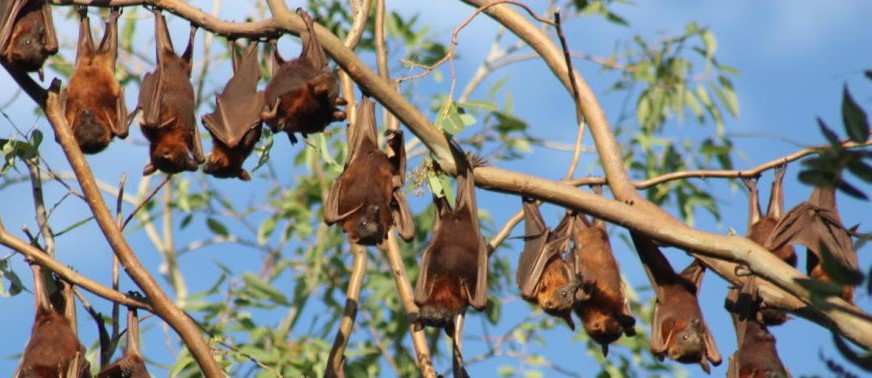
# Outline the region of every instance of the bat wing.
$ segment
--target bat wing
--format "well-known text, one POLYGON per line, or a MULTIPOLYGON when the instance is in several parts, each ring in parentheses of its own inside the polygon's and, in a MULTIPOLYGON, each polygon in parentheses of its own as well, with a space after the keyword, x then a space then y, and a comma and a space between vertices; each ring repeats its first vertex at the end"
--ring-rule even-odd
POLYGON ((395 206, 392 206, 393 218, 398 230, 400 237, 407 242, 413 240, 415 230, 412 215, 403 189, 404 181, 404 175, 406 164, 406 158, 403 134, 401 130, 388 131, 386 138, 387 149, 386 154, 393 168, 393 201, 395 206))
POLYGON ((405 194, 401 188, 398 188, 393 191, 393 199, 395 204, 392 208, 393 218, 398 230, 400 237, 407 242, 411 241, 414 237, 415 229, 413 219, 405 194))
POLYGON ((43 2, 42 9, 41 8, 45 28, 44 41, 43 39, 44 49, 51 55, 57 53, 59 47, 56 32, 54 26, 51 8, 48 1, 43 2))
MULTIPOLYGON (((722 361, 719 351, 712 335, 711 330, 704 319, 701 320, 704 330, 705 358, 709 360, 713 365, 718 366, 722 361)), ((707 365, 703 360, 702 363, 704 369, 707 365)))
POLYGON ((297 12, 301 17, 306 25, 306 29, 300 36, 303 46, 301 53, 300 58, 305 58, 314 69, 319 70, 323 67, 327 67, 327 61, 326 56, 318 40, 317 41, 313 20, 309 14, 300 8, 298 8, 297 12))
POLYGON ((455 211, 463 211, 467 212, 471 231, 476 236, 479 241, 477 250, 476 265, 477 270, 474 294, 470 296, 471 300, 470 306, 478 310, 484 310, 487 300, 487 281, 488 253, 486 244, 484 240, 481 236, 480 227, 478 222, 477 203, 475 194, 474 175, 472 167, 468 161, 463 163, 466 169, 463 173, 457 176, 457 186, 456 207, 455 211))
MULTIPOLYGON (((261 125, 260 113, 264 103, 263 96, 257 92, 257 83, 261 77, 257 59, 257 43, 252 43, 246 49, 236 65, 234 73, 222 92, 216 99, 217 108, 215 112, 205 115, 203 119, 203 123, 213 136, 230 148, 236 147, 249 132, 261 125)), ((231 45, 231 54, 236 55, 231 45)))
POLYGON ((529 299, 535 297, 540 279, 546 265, 553 253, 546 248, 547 240, 550 233, 546 226, 536 203, 532 199, 523 198, 523 210, 525 227, 524 248, 520 256, 516 276, 516 282, 520 289, 522 297, 529 299))
POLYGON ((692 285, 691 292, 695 295, 697 295, 701 286, 703 277, 704 276, 705 268, 702 264, 699 259, 694 259, 694 261, 683 270, 679 275, 688 283, 692 285))
POLYGON ((448 202, 445 197, 434 197, 435 214, 430 244, 428 245, 423 254, 418 277, 415 288, 414 297, 415 304, 422 305, 428 301, 433 289, 433 283, 430 282, 429 271, 429 266, 433 257, 434 250, 433 250, 437 237, 439 237, 441 228, 441 218, 451 211, 448 202))
POLYGON ((778 249, 786 245, 796 243, 804 245, 820 256, 822 252, 821 247, 826 248, 833 256, 838 263, 848 269, 857 270, 858 266, 856 255, 851 242, 851 237, 842 225, 836 213, 830 210, 818 207, 808 202, 803 202, 791 210, 777 223, 765 245, 767 249, 773 250, 778 249))
POLYGON ((651 325, 652 331, 650 349, 653 354, 657 356, 662 362, 663 358, 661 354, 665 353, 668 347, 668 340, 664 339, 663 334, 663 321, 661 311, 661 304, 659 299, 655 299, 652 321, 651 325))
POLYGON ((160 105, 162 101, 163 91, 163 84, 161 80, 159 71, 146 73, 143 78, 140 90, 138 107, 142 109, 142 124, 152 127, 160 127, 160 105))
POLYGON ((484 239, 480 238, 481 241, 477 252, 477 261, 476 259, 477 269, 475 294, 470 296, 471 300, 470 305, 480 312, 486 308, 487 296, 487 285, 488 251, 484 239))
POLYGON ((0 15, 2 15, 2 19, 0 19, 0 53, 4 53, 11 40, 14 25, 21 11, 28 0, 8 0, 0 3, 0 15))
POLYGON ((375 114, 375 104, 367 96, 363 96, 358 104, 356 121, 356 125, 352 128, 351 139, 349 142, 349 153, 346 162, 346 167, 356 160, 359 155, 377 148, 377 136, 375 114))

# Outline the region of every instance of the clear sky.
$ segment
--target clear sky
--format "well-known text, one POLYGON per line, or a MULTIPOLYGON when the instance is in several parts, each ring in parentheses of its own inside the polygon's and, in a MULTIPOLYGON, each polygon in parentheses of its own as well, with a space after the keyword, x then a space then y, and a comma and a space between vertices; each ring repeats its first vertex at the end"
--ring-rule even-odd
MULTIPOLYGON (((823 141, 814 118, 820 117, 841 133, 841 92, 845 81, 863 109, 872 110, 872 82, 862 78, 862 69, 872 69, 872 32, 868 25, 872 3, 861 1, 826 2, 794 1, 745 2, 656 2, 614 8, 632 24, 629 28, 615 26, 596 19, 574 19, 568 24, 566 33, 572 50, 603 56, 612 52, 615 40, 627 40, 637 33, 652 38, 655 32, 678 33, 689 20, 710 28, 718 38, 717 58, 723 63, 740 69, 741 75, 732 79, 742 107, 739 119, 727 119, 727 131, 738 145, 734 161, 737 168, 749 168, 823 141)), ((498 72, 491 81, 509 75, 518 115, 528 121, 535 136, 565 143, 572 143, 574 114, 565 92, 540 62, 526 62, 498 72)), ((774 330, 782 359, 794 376, 830 376, 818 355, 837 356, 827 331, 800 318, 774 330)), ((59 240, 59 258, 83 274, 109 283, 109 269, 105 263, 109 250, 91 223, 59 240)), ((13 357, 26 344, 32 320, 32 296, 27 294, 1 299, 0 324, 15 325, 5 332, 0 347, 0 376, 10 375, 18 359, 13 357)), ((213 261, 229 263, 241 271, 258 269, 260 260, 247 257, 239 248, 217 247, 181 259, 192 293, 205 289, 217 276, 213 261)), ((721 279, 709 273, 703 286, 701 304, 725 362, 712 371, 712 376, 725 376, 727 358, 735 349, 734 333, 727 315, 722 309, 725 286, 721 279)), ((457 2, 388 1, 388 7, 406 14, 421 12, 421 22, 432 24, 432 32, 447 44, 453 29, 473 10, 457 2)), ((731 190, 726 181, 710 180, 702 184, 711 189, 724 215, 719 223, 699 212, 698 228, 724 234, 730 228, 744 233, 747 219, 747 199, 744 191, 731 190)), ((560 325, 544 335, 547 345, 534 347, 555 364, 591 377, 600 369, 568 330, 560 325)), ((22 94, 7 107, 7 102, 15 95, 14 84, 4 70, 0 75, 0 104, 19 128, 28 129, 36 123, 47 134, 44 153, 56 170, 68 170, 46 124, 32 112, 32 104, 22 94)), ((128 188, 134 188, 147 152, 142 143, 126 144, 117 142, 103 154, 89 159, 101 178, 114 183, 121 171, 129 174, 128 188)), ((459 83, 463 86, 484 57, 497 25, 482 15, 461 34, 457 66, 459 83)), ((0 218, 11 231, 26 223, 35 230, 27 185, 14 185, 4 191, 0 200, 0 218)), ((534 150, 537 159, 497 166, 557 179, 564 174, 569 152, 534 150)), ((594 64, 579 62, 577 66, 600 99, 606 113, 613 122, 621 105, 622 95, 605 93, 614 77, 603 77, 594 64)), ((493 216, 497 228, 521 206, 517 198, 479 190, 479 205, 493 216)), ((615 236, 612 243, 627 280, 635 287, 648 284, 633 252, 615 236)), ((153 319, 145 322, 145 350, 156 350, 152 358, 162 363, 173 361, 164 344, 164 327, 153 319)), ((862 222, 861 229, 868 231, 869 203, 840 196, 839 207, 846 226, 862 222)), ((786 183, 785 207, 789 208, 807 198, 811 189, 797 184, 798 163, 789 167, 786 183)), ((529 313, 529 306, 516 300, 504 306, 502 323, 488 332, 498 336, 529 313)), ((522 370, 522 363, 514 358, 498 357, 468 367, 473 376, 491 376, 499 366, 510 365, 522 370)), ((160 260, 141 232, 128 233, 145 264, 153 272, 157 272, 160 260)), ((85 206, 67 200, 54 217, 58 229, 84 218, 85 206)), ((713 126, 687 122, 666 127, 673 137, 713 133, 713 126)), ((252 200, 251 188, 242 183, 221 181, 241 204, 252 200)), ((71 44, 77 30, 68 21, 59 26, 66 41, 62 53, 72 58, 71 44)), ((482 336, 479 315, 470 315, 466 332, 471 338, 482 336)), ((447 91, 447 84, 424 79, 419 85, 425 93, 447 91)), ((290 160, 287 141, 277 141, 272 159, 290 160)), ((600 173, 598 168, 587 170, 596 158, 585 154, 578 176, 600 173)), ((687 263, 684 252, 669 248, 666 252, 676 266, 687 263)), ((17 255, 12 265, 29 285, 30 273, 17 255)), ((866 312, 872 310, 869 295, 858 289, 856 301, 866 312)), ((547 206, 542 211, 548 223, 555 224, 561 211, 547 206)), ((177 20, 170 23, 175 38, 182 41, 187 29, 177 20)), ((191 232, 178 235, 178 245, 202 238, 191 232)), ((7 119, 0 120, 0 138, 13 134, 7 119)), ((867 246, 860 254, 861 267, 869 267, 872 262, 867 246)), ((467 357, 483 352, 481 343, 469 342, 467 357)), ((240 10, 226 5, 222 17, 233 19, 240 10)), ((704 375, 698 367, 689 364, 685 369, 688 376, 704 375)), ((57 200, 64 193, 51 185, 46 195, 57 200)), ((83 340, 95 340, 92 327, 83 326, 83 340)), ((293 169, 280 174, 289 185, 294 184, 293 169)), ((760 188, 767 188, 772 177, 767 173, 761 180, 760 188)), ((150 21, 141 23, 142 35, 151 33, 150 21)), ((499 251, 515 258, 521 247, 499 251)), ((413 210, 419 211, 426 198, 413 200, 413 210)), ((144 140, 138 130, 131 130, 134 141, 144 140)), ((276 284, 292 286, 292 278, 286 277, 276 284)), ((449 360, 436 361, 437 368, 448 368, 449 360)), ((369 336, 360 331, 351 337, 363 340, 369 336)), ((135 102, 135 94, 128 93, 128 108, 135 102)), ((109 309, 105 302, 93 300, 100 308, 109 309)), ((85 325, 86 316, 81 312, 79 325, 85 325)), ((553 370, 543 370, 546 376, 557 375, 553 370)), ((611 226, 613 236, 624 232, 611 226)), ((226 75, 216 71, 216 82, 226 75)), ((295 44, 283 51, 298 51, 295 44)), ((210 1, 198 5, 208 10, 210 1)), ((0 257, 12 252, 0 250, 0 257)), ((292 8, 303 4, 294 0, 292 8)), ((869 193, 869 185, 859 187, 869 193)))

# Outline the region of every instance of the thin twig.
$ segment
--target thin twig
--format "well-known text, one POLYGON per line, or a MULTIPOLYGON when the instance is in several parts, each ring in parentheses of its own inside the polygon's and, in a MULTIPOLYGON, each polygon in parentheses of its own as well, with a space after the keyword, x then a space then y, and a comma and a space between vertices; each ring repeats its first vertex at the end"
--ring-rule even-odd
POLYGON ((367 265, 368 253, 365 248, 348 240, 353 254, 353 260, 351 273, 346 291, 346 300, 343 315, 338 328, 327 362, 327 371, 324 376, 331 377, 345 377, 345 358, 344 353, 351 335, 358 310, 360 295, 367 265))
POLYGON ((42 187, 42 179, 37 158, 24 160, 29 172, 31 179, 31 186, 36 216, 36 220, 41 234, 45 244, 44 250, 50 257, 54 258, 55 247, 54 234, 49 225, 44 203, 44 197, 42 187))
MULTIPOLYGON (((120 228, 122 231, 126 226, 136 215, 160 190, 170 179, 173 175, 167 175, 146 197, 141 200, 127 217, 121 225, 120 228)), ((119 197, 118 202, 120 205, 121 200, 119 197)))
MULTIPOLYGON (((759 165, 753 168, 745 170, 695 170, 674 172, 634 183, 633 184, 636 189, 645 189, 671 181, 692 178, 727 178, 732 179, 741 178, 758 177, 764 172, 778 166, 798 160, 809 155, 816 154, 827 148, 832 146, 828 144, 809 147, 759 165)), ((570 185, 581 186, 600 185, 606 183, 605 179, 601 177, 586 177, 570 181, 570 185)), ((872 138, 863 143, 856 143, 847 139, 841 142, 844 148, 854 148, 872 146, 872 138)))
MULTIPOLYGON (((572 89, 571 93, 575 107, 575 113, 578 130, 571 162, 564 178, 566 181, 572 179, 576 170, 579 160, 584 137, 585 124, 581 101, 575 76, 573 74, 570 79, 572 89)), ((565 62, 568 72, 574 72, 568 46, 563 31, 559 12, 554 12, 554 22, 563 52, 565 62)))

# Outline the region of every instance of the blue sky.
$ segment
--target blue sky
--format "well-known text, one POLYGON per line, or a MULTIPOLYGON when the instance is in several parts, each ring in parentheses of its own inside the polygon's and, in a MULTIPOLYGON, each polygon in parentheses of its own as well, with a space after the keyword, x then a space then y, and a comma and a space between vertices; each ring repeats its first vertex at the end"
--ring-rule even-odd
MULTIPOLYGON (((606 57, 612 50, 614 41, 630 39, 635 33, 651 37, 655 32, 677 33, 691 20, 711 29, 718 38, 718 60, 742 71, 733 81, 741 104, 741 117, 728 120, 726 127, 739 147, 733 161, 738 168, 749 168, 807 146, 823 143, 814 118, 820 117, 841 132, 841 92, 845 81, 862 107, 872 110, 872 82, 861 77, 863 69, 872 69, 872 30, 867 26, 872 3, 852 0, 836 3, 775 1, 767 2, 661 2, 619 7, 615 10, 630 22, 631 28, 618 27, 596 19, 573 19, 567 26, 566 34, 572 49, 606 57)), ((490 81, 509 76, 517 114, 529 122, 533 135, 570 144, 575 116, 565 92, 540 62, 525 62, 496 73, 490 81)), ((817 354, 836 357, 828 331, 799 318, 775 330, 780 356, 794 375, 829 375, 817 354)), ((58 257, 85 275, 109 283, 108 251, 92 223, 62 238, 58 257)), ((5 358, 19 352, 27 340, 33 315, 31 295, 0 299, 7 310, 0 312, 0 324, 18 325, 3 334, 8 341, 0 344, 0 375, 10 375, 17 361, 5 358)), ((726 288, 720 278, 708 274, 703 287, 701 305, 726 363, 714 369, 711 376, 724 376, 727 358, 735 349, 734 331, 722 306, 726 288)), ((259 259, 246 257, 238 248, 218 247, 181 259, 193 293, 203 289, 214 280, 216 271, 211 261, 229 262, 242 271, 258 270, 259 259)), ((710 180, 701 185, 712 190, 724 216, 720 223, 700 212, 697 227, 716 233, 726 233, 729 228, 745 231, 747 202, 744 192, 733 189, 724 181, 710 180)), ((543 335, 548 345, 534 347, 554 363, 591 377, 600 369, 567 329, 559 326, 543 335)), ((452 29, 473 11, 460 3, 396 1, 387 5, 403 13, 420 12, 435 34, 447 44, 452 29)), ((483 58, 496 30, 495 22, 480 16, 461 34, 457 66, 459 86, 463 86, 483 58)), ((115 143, 103 156, 88 159, 102 178, 114 183, 121 172, 129 173, 129 191, 134 188, 146 154, 143 146, 115 143)), ((28 187, 16 184, 2 194, 0 217, 8 228, 16 231, 21 224, 33 225, 28 187)), ((536 149, 537 160, 497 166, 557 179, 564 174, 570 153, 536 149)), ((589 63, 576 63, 613 121, 621 105, 622 95, 604 93, 613 78, 599 75, 599 68, 589 63)), ((489 211, 498 227, 521 206, 517 198, 478 190, 480 206, 489 211)), ((634 252, 616 238, 612 241, 626 278, 634 287, 647 284, 634 252)), ((19 128, 28 129, 36 123, 44 132, 48 126, 32 113, 30 101, 22 95, 4 110, 19 128)), ((154 320, 146 321, 145 346, 155 351, 152 358, 165 363, 173 360, 164 344, 164 327, 154 320)), ((841 197, 838 203, 846 225, 860 224, 867 230, 869 203, 841 197)), ((785 206, 789 208, 807 198, 810 189, 796 183, 797 163, 788 168, 785 206)), ((161 262, 141 232, 128 234, 147 267, 156 273, 161 262)), ((85 216, 84 205, 67 200, 54 217, 58 229, 73 223, 85 216)), ((469 366, 472 376, 490 376, 499 366, 508 365, 521 369, 522 362, 506 356, 469 366)), ((504 307, 504 320, 490 334, 500 334, 530 311, 527 305, 515 300, 504 307)), ((688 120, 683 125, 671 124, 666 129, 675 136, 698 136, 713 132, 712 125, 702 126, 688 120)), ((44 153, 55 169, 67 170, 58 148, 48 135, 44 153)), ((252 200, 251 188, 242 183, 221 181, 240 203, 252 200)), ((425 94, 448 90, 447 83, 423 78, 418 85, 425 94)), ((469 316, 466 331, 470 338, 483 335, 478 314, 469 316)), ((277 139, 273 159, 290 160, 287 141, 277 139)), ((600 173, 598 169, 586 170, 596 159, 591 155, 584 155, 577 176, 600 173)), ((666 252, 677 267, 688 262, 682 251, 670 249, 666 252)), ((172 35, 181 42, 187 30, 178 20, 171 21, 172 35)), ((550 224, 556 223, 561 210, 545 206, 542 213, 550 224)), ((12 257, 13 267, 29 282, 29 273, 19 257, 12 257)), ((867 311, 872 310, 869 295, 858 291, 856 302, 867 311)), ((0 138, 13 134, 7 120, 0 120, 0 138)), ((468 357, 482 352, 482 344, 471 342, 466 351, 468 357)), ((860 252, 861 267, 869 267, 872 261, 867 249, 860 252)), ((12 88, 15 83, 2 71, 0 88, 12 88)), ((76 29, 64 22, 61 35, 72 38, 76 29)), ((64 193, 51 185, 46 195, 57 200, 64 193)), ((240 10, 226 6, 221 15, 232 19, 240 10)), ((282 180, 292 186, 294 169, 281 173, 282 180)), ((178 245, 198 239, 195 235, 179 234, 178 245)), ((285 56, 295 56, 296 44, 285 42, 285 56)), ((697 366, 684 367, 688 376, 704 375, 697 366)), ((8 90, 0 94, 0 104, 5 104, 15 94, 8 90)), ((515 258, 521 246, 499 251, 515 258)), ((765 174, 760 186, 767 189, 772 175, 765 174)), ((284 277, 276 285, 294 285, 291 277, 284 277)), ((369 337, 362 331, 352 336, 352 342, 369 337)), ((142 23, 143 35, 151 32, 150 22, 142 23)), ((83 339, 94 340, 89 327, 83 333, 83 339)), ((413 209, 420 209, 424 200, 414 199, 413 209)), ((437 367, 448 368, 449 361, 437 361, 437 367)), ((135 141, 143 139, 137 130, 131 131, 135 141)), ((71 58, 73 51, 67 46, 62 53, 71 58)), ((135 95, 128 94, 129 108, 135 102, 135 95)), ((613 236, 623 231, 611 226, 613 236)), ((227 64, 215 70, 228 71, 227 64)), ((869 193, 868 184, 859 188, 869 193)), ((546 377, 555 372, 544 370, 546 377)))

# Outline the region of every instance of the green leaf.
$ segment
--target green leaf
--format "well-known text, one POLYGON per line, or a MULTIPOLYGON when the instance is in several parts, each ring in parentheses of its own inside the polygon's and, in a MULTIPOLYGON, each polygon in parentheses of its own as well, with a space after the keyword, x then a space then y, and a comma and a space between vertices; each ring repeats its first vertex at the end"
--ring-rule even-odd
POLYGON ((278 218, 274 216, 268 218, 262 222, 258 229, 257 238, 259 244, 265 244, 267 239, 271 236, 275 229, 278 219, 278 218))
POLYGON ((850 139, 857 143, 862 143, 866 141, 868 137, 870 129, 866 113, 859 107, 851 95, 846 84, 843 91, 842 109, 842 113, 845 129, 850 139))
POLYGON ((865 69, 864 74, 868 79, 872 80, 872 70, 866 70, 865 69))
POLYGON ((838 137, 824 122, 821 118, 817 118, 818 123, 821 131, 824 135, 827 140, 832 146, 837 147, 841 145, 840 141, 838 137))
POLYGON ((868 200, 868 198, 863 192, 847 182, 843 180, 839 180, 838 184, 836 185, 838 190, 849 195, 858 199, 864 200, 868 200))
POLYGON ((207 226, 209 230, 218 235, 226 237, 230 234, 227 229, 222 223, 217 220, 213 218, 209 217, 207 220, 207 226))
POLYGON ((703 31, 701 36, 703 40, 705 46, 706 52, 706 57, 711 58, 715 53, 717 49, 717 41, 713 33, 708 30, 703 31))
POLYGON ((317 148, 320 153, 321 158, 326 162, 331 165, 338 166, 338 164, 333 158, 328 149, 326 136, 322 133, 317 133, 317 148))
POLYGON ((262 299, 266 299, 281 305, 290 306, 290 303, 286 297, 278 290, 257 276, 251 273, 245 273, 242 277, 246 284, 245 292, 255 298, 262 299))

